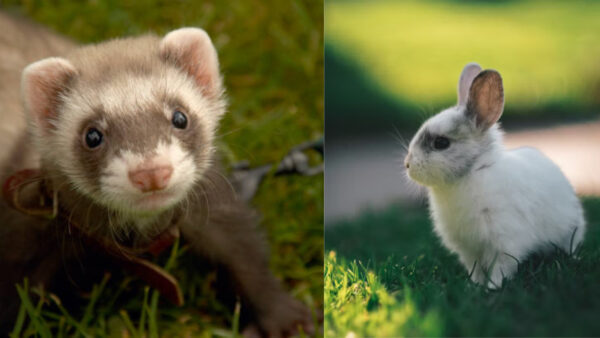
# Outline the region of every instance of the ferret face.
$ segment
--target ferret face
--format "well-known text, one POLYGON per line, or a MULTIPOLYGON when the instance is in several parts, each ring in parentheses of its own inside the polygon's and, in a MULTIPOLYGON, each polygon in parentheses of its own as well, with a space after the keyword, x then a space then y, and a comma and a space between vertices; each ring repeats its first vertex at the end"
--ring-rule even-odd
POLYGON ((409 151, 405 159, 405 165, 407 169, 407 173, 411 179, 425 186, 435 186, 449 183, 467 174, 477 158, 484 150, 480 135, 464 114, 464 107, 457 106, 445 110, 426 121, 410 142, 409 151))
POLYGON ((184 28, 170 33, 161 40, 152 36, 110 41, 103 44, 81 48, 68 59, 52 58, 36 62, 25 69, 23 75, 23 90, 26 107, 31 116, 33 132, 43 165, 51 174, 66 178, 72 189, 120 214, 136 217, 155 215, 185 200, 191 193, 192 188, 210 167, 214 136, 220 118, 224 112, 220 74, 215 50, 206 33, 200 29, 184 28))
POLYGON ((173 70, 166 69, 160 74, 136 77, 129 74, 111 80, 100 86, 75 85, 70 95, 66 96, 50 143, 57 145, 48 155, 58 160, 61 171, 67 175, 75 188, 97 201, 119 211, 133 214, 156 213, 170 207, 185 198, 191 188, 209 166, 215 123, 211 118, 211 103, 196 91, 190 80, 173 70))

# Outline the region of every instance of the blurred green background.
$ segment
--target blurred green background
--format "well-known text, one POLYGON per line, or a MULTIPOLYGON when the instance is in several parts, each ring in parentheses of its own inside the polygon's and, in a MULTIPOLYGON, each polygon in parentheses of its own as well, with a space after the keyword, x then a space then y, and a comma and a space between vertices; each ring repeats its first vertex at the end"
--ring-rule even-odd
POLYGON ((465 64, 472 61, 477 62, 484 68, 498 69, 504 78, 506 104, 503 122, 520 123, 542 119, 562 121, 593 116, 600 104, 600 19, 600 3, 592 1, 547 2, 541 1, 327 1, 325 6, 326 88, 327 133, 331 136, 343 136, 341 131, 373 132, 392 123, 402 130, 411 129, 421 123, 424 117, 456 102, 456 86, 460 72, 465 64))
MULTIPOLYGON (((57 0, 0 0, 2 9, 27 16, 81 43, 99 42, 111 38, 153 32, 161 35, 171 30, 185 26, 202 27, 209 33, 218 51, 230 106, 219 132, 219 146, 226 165, 247 159, 253 167, 280 161, 292 146, 323 137, 323 1, 285 1, 239 0, 235 1, 93 0, 79 1, 57 0)), ((185 252, 180 252, 176 264, 171 267, 182 284, 186 306, 181 309, 144 298, 143 283, 113 276, 102 291, 83 296, 85 303, 94 310, 83 318, 83 309, 68 309, 66 314, 47 298, 30 316, 29 326, 23 327, 22 335, 31 334, 37 325, 46 326, 63 333, 94 336, 121 333, 133 336, 148 335, 194 336, 235 335, 238 329, 233 307, 226 307, 215 298, 215 275, 213 271, 199 271, 185 252)), ((262 214, 262 225, 271 247, 271 267, 294 296, 306 303, 315 312, 322 307, 323 263, 323 176, 310 177, 267 177, 253 202, 262 214)))
POLYGON ((600 312, 600 289, 596 281, 600 276, 597 260, 600 255, 600 199, 590 197, 583 200, 589 229, 577 260, 560 253, 549 257, 534 257, 520 265, 519 273, 499 291, 489 291, 470 282, 468 273, 442 245, 434 233, 422 190, 406 182, 402 161, 405 154, 403 148, 423 121, 442 109, 456 104, 456 88, 461 69, 469 62, 477 62, 484 68, 497 69, 503 77, 506 103, 501 122, 508 131, 599 120, 600 106, 600 2, 586 1, 359 1, 325 0, 325 99, 327 147, 325 182, 325 334, 332 336, 598 336, 600 327, 592 315, 600 312))

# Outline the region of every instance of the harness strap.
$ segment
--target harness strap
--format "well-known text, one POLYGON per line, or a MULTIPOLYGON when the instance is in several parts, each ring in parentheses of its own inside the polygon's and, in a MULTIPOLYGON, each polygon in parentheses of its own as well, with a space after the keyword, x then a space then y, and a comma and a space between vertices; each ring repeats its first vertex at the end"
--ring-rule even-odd
POLYGON ((173 244, 176 239, 180 236, 177 216, 173 219, 169 227, 155 238, 150 244, 144 247, 134 248, 119 244, 104 238, 87 233, 80 225, 69 217, 69 213, 59 206, 58 192, 48 185, 39 169, 25 169, 15 173, 4 182, 2 193, 7 204, 16 210, 26 215, 48 219, 54 219, 58 218, 69 226, 71 235, 79 236, 91 245, 109 256, 127 270, 134 273, 152 287, 156 289, 167 299, 179 307, 184 304, 182 293, 177 280, 169 273, 157 265, 141 256, 148 253, 154 256, 158 255, 173 244), (32 194, 37 195, 36 202, 31 205, 24 204, 21 197, 25 194, 32 194), (36 190, 34 183, 38 185, 36 190))

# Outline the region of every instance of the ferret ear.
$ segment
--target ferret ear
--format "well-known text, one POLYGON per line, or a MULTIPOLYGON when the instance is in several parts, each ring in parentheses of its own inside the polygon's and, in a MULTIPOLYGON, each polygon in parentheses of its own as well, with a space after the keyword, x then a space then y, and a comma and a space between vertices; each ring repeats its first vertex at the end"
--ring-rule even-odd
POLYGON ((58 108, 61 102, 60 95, 67 89, 68 85, 77 72, 73 65, 65 59, 56 57, 50 57, 31 64, 24 69, 22 75, 22 93, 26 109, 36 123, 42 130, 46 131, 54 128, 52 121, 56 119, 58 115, 58 108))
POLYGON ((468 97, 466 112, 467 116, 474 118, 477 126, 482 129, 486 130, 498 121, 503 111, 504 99, 502 79, 499 73, 494 70, 485 70, 475 77, 471 86, 468 97))
POLYGON ((222 92, 222 81, 219 70, 219 64, 216 50, 213 45, 209 36, 204 30, 197 28, 182 28, 170 32, 163 38, 160 44, 160 54, 162 58, 177 65, 189 74, 209 97, 218 97, 222 92))
POLYGON ((472 83, 475 78, 482 70, 482 68, 478 64, 473 62, 466 65, 463 69, 461 73, 458 85, 458 105, 462 106, 466 105, 470 88, 472 83))

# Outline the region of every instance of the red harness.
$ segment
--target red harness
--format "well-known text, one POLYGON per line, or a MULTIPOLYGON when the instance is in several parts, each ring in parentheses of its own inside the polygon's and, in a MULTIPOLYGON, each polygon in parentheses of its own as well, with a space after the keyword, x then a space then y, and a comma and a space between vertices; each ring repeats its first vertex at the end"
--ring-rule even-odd
POLYGON ((61 218, 72 231, 68 232, 72 235, 78 236, 94 247, 108 255, 127 270, 132 271, 148 284, 159 291, 163 296, 176 305, 180 306, 184 303, 182 293, 177 280, 165 270, 148 260, 140 256, 147 253, 156 256, 172 245, 179 236, 179 230, 176 217, 169 228, 154 238, 150 244, 144 247, 134 248, 122 245, 110 240, 89 234, 69 217, 68 213, 59 206, 57 191, 48 187, 39 169, 24 169, 9 177, 4 183, 2 191, 6 203, 16 210, 27 215, 49 219, 61 218), (29 206, 22 205, 20 198, 23 189, 33 183, 39 183, 39 201, 37 205, 29 206))

